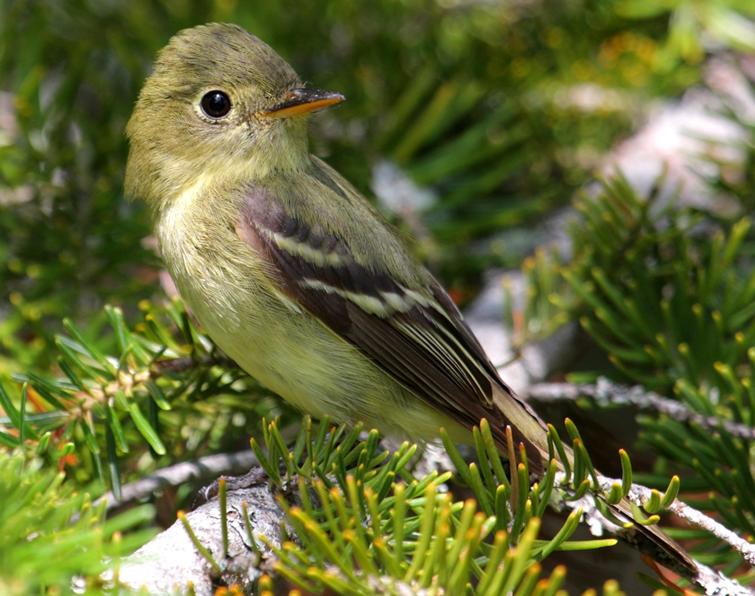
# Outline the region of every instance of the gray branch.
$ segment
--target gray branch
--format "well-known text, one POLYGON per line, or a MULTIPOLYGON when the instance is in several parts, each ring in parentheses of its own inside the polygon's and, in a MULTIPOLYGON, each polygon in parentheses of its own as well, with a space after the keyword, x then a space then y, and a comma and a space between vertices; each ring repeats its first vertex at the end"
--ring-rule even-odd
POLYGON ((134 482, 124 485, 121 490, 121 499, 117 501, 112 492, 108 492, 97 500, 95 504, 105 501, 107 511, 118 508, 122 504, 142 499, 150 496, 158 489, 169 486, 178 486, 190 481, 209 483, 222 475, 233 475, 245 473, 257 462, 255 454, 250 450, 227 454, 223 453, 204 456, 196 460, 178 463, 159 470, 152 474, 134 482))
POLYGON ((537 383, 527 388, 526 397, 537 402, 573 401, 580 397, 589 397, 599 406, 618 405, 630 405, 644 411, 651 411, 666 415, 675 420, 687 424, 696 424, 709 431, 723 430, 733 436, 750 441, 755 440, 755 429, 745 424, 723 419, 715 416, 706 416, 694 411, 681 402, 658 395, 639 386, 629 387, 615 383, 605 378, 599 378, 596 384, 544 383, 537 383))

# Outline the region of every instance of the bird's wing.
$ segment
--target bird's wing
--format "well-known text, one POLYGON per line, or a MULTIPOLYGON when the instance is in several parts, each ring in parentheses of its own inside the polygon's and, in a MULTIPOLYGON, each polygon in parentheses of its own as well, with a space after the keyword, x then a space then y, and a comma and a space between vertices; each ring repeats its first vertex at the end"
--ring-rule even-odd
MULTIPOLYGON (((386 265, 360 262, 349 242, 325 225, 309 225, 293 214, 284 201, 272 190, 263 186, 252 186, 247 188, 236 233, 265 261, 265 268, 277 290, 303 307, 413 393, 469 429, 487 417, 499 443, 505 445, 505 425, 511 425, 515 440, 524 444, 529 456, 531 470, 536 473, 542 469, 542 449, 533 444, 533 439, 542 446, 542 424, 534 413, 500 380, 494 367, 446 293, 430 274, 417 266, 419 282, 399 282, 386 265)), ((376 218, 374 224, 380 227, 366 232, 384 235, 386 241, 395 241, 391 232, 376 218)))

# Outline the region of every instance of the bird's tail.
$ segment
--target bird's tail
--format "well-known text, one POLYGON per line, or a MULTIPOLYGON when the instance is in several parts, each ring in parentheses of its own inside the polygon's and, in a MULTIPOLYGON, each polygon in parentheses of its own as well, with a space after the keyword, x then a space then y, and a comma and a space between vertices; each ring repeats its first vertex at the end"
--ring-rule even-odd
POLYGON ((622 539, 632 545, 643 554, 648 556, 658 563, 689 579, 694 580, 698 574, 698 568, 685 549, 670 538, 656 525, 644 525, 633 521, 632 511, 630 502, 625 498, 617 504, 608 503, 604 498, 599 497, 607 507, 610 516, 616 520, 620 528, 616 533, 622 539))
MULTIPOLYGON (((603 496, 598 496, 604 507, 599 508, 608 513, 609 518, 617 527, 616 535, 632 545, 638 550, 662 565, 690 579, 697 577, 697 566, 684 549, 672 540, 657 525, 644 525, 634 521, 631 504, 626 498, 615 504, 608 502, 603 496)), ((547 427, 531 408, 504 385, 505 391, 495 391, 494 400, 506 423, 511 425, 514 443, 523 445, 527 453, 530 471, 540 477, 548 464, 549 458, 547 432, 547 427)), ((503 430, 499 427, 493 436, 504 454, 508 451, 503 430)), ((571 466, 574 461, 574 455, 568 445, 563 445, 566 457, 571 466)))
MULTIPOLYGON (((626 497, 617 503, 610 503, 603 495, 597 494, 596 498, 600 501, 602 514, 617 527, 612 533, 631 545, 644 555, 688 579, 694 579, 698 573, 698 568, 685 549, 667 536, 659 526, 653 524, 645 525, 634 521, 631 503, 626 497)), ((568 445, 563 445, 569 464, 573 463, 573 453, 568 445)), ((542 456, 546 462, 549 454, 544 452, 542 456)))

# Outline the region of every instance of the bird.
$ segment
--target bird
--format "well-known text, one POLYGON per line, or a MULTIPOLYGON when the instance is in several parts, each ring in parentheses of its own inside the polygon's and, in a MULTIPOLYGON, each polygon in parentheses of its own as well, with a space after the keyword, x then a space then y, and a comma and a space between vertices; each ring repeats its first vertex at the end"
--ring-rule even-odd
MULTIPOLYGON (((360 422, 389 434, 431 441, 444 427, 453 441, 468 442, 473 428, 486 418, 501 453, 507 453, 506 427, 510 427, 515 444, 524 446, 532 475, 541 476, 548 462, 547 425, 502 379, 443 287, 409 250, 405 242, 351 182, 309 151, 307 121, 311 113, 343 102, 344 95, 307 86, 288 63, 263 41, 235 24, 212 23, 177 32, 161 51, 140 93, 126 129, 130 145, 125 177, 125 195, 147 202, 163 261, 186 304, 216 345, 249 374, 296 407, 312 416, 350 423, 360 422)), ((632 540, 660 562, 693 573, 695 563, 659 529, 635 524, 632 540)), ((628 501, 610 507, 619 518, 632 520, 628 501)))

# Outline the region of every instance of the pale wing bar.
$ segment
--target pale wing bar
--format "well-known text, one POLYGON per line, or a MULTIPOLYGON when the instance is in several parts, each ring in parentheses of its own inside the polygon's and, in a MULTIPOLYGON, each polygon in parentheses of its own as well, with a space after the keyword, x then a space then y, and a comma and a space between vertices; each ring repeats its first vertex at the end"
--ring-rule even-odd
MULTIPOLYGON (((264 257, 279 289, 292 298, 334 331, 348 341, 399 382, 429 404, 470 428, 484 417, 490 421, 498 443, 505 445, 504 426, 510 423, 492 400, 493 384, 516 399, 500 378, 444 290, 428 275, 428 286, 420 290, 404 287, 384 271, 369 269, 355 260, 344 240, 327 233, 319 226, 310 226, 291 216, 267 189, 256 186, 250 190, 238 229, 239 235, 264 257)), ((525 442, 534 472, 540 467, 539 450, 512 424, 515 440, 525 442)))

